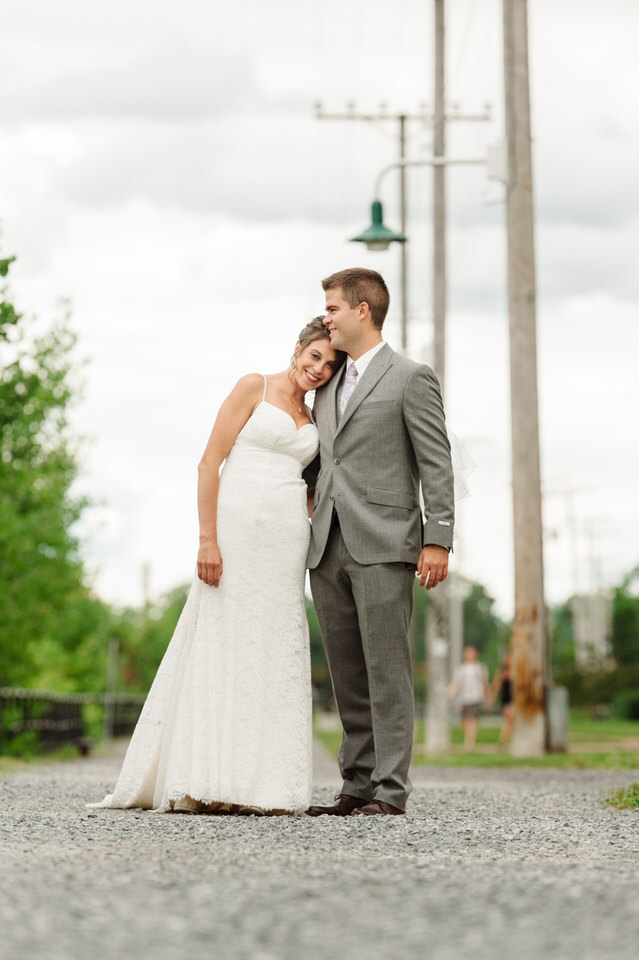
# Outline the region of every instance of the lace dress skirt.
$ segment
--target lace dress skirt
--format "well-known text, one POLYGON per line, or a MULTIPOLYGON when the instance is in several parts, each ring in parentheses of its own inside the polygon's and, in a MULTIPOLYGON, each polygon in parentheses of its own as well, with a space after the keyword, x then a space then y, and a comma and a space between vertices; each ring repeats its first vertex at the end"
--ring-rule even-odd
POLYGON ((160 666, 133 735, 116 788, 97 807, 138 807, 167 811, 185 796, 206 804, 234 804, 298 812, 309 806, 311 790, 311 695, 309 646, 304 597, 305 563, 310 532, 302 470, 317 450, 317 431, 312 424, 298 430, 285 412, 263 401, 246 424, 227 459, 221 475, 218 508, 218 537, 224 569, 218 589, 195 579, 173 637, 160 666))

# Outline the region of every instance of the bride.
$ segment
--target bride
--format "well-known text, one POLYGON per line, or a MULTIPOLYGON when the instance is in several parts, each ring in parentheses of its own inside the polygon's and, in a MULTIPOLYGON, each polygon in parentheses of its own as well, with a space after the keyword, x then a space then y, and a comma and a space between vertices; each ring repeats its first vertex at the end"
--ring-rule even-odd
POLYGON ((197 574, 172 639, 163 658, 132 737, 114 792, 95 806, 195 813, 293 814, 305 810, 311 798, 311 697, 309 645, 304 598, 305 563, 310 533, 306 486, 300 474, 318 450, 318 434, 305 400, 306 393, 325 386, 345 357, 333 350, 321 318, 315 318, 301 331, 289 369, 269 376, 250 374, 242 378, 222 404, 199 467, 198 502, 200 533, 197 574))

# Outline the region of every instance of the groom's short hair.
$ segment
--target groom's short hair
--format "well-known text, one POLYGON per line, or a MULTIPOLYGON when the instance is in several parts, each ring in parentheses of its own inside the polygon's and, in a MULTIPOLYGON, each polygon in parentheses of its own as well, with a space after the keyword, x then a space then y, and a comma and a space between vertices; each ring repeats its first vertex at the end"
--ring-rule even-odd
POLYGON ((384 279, 378 272, 365 268, 349 268, 333 274, 322 281, 322 286, 324 291, 341 288, 343 297, 352 309, 364 301, 368 304, 372 321, 375 328, 381 330, 389 308, 390 296, 384 279))

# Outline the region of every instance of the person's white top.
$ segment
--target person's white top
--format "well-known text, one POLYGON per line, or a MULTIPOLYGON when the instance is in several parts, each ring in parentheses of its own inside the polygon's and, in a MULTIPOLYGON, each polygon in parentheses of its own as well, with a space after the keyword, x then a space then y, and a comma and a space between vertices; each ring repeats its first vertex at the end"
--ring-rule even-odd
POLYGON ((465 662, 459 665, 454 672, 453 680, 460 684, 459 695, 459 700, 462 705, 479 703, 483 702, 485 690, 484 684, 488 681, 487 668, 479 661, 474 662, 465 662))

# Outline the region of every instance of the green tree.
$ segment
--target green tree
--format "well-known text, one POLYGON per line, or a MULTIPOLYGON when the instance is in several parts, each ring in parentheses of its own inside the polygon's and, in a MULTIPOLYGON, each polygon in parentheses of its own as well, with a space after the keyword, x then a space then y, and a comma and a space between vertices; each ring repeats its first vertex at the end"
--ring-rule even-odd
POLYGON ((613 601, 612 650, 614 658, 619 667, 639 666, 639 566, 628 574, 614 592, 613 601))
POLYGON ((119 690, 145 693, 149 690, 163 656, 170 641, 187 598, 189 585, 180 585, 146 607, 138 608, 126 608, 112 615, 111 635, 119 640, 119 690))
POLYGON ((574 669, 575 665, 574 635, 573 622, 572 603, 570 599, 564 603, 552 609, 550 613, 550 656, 553 673, 558 670, 563 671, 574 669))
MULTIPOLYGON (((44 684, 59 690, 76 690, 95 682, 97 662, 91 645, 99 646, 108 618, 108 609, 91 595, 87 587, 74 526, 86 504, 71 491, 79 470, 77 445, 70 434, 67 416, 70 405, 78 391, 72 355, 76 340, 66 315, 41 335, 35 336, 34 321, 20 314, 9 300, 6 286, 0 290, 0 655, 2 666, 1 684, 34 686, 44 684)), ((12 258, 0 260, 0 275, 6 277, 12 258)))
POLYGON ((494 612, 495 601, 480 583, 471 582, 469 586, 470 590, 464 601, 463 610, 464 644, 476 647, 479 652, 480 659, 487 665, 491 674, 497 669, 502 655, 509 647, 510 626, 494 612))
POLYGON ((571 604, 570 600, 552 611, 552 646, 553 680, 568 688, 571 706, 611 707, 620 715, 634 717, 639 709, 639 566, 627 574, 613 592, 612 626, 611 644, 612 657, 609 663, 597 670, 578 669, 574 658, 574 641, 571 604))

